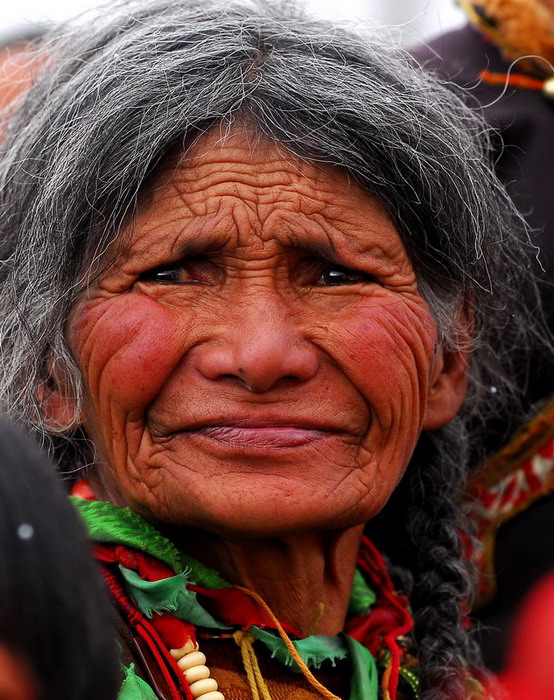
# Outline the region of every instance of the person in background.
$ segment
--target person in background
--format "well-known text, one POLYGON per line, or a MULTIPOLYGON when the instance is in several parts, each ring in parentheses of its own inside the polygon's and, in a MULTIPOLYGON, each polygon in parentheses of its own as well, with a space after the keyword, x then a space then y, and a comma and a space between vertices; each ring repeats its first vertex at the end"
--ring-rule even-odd
POLYGON ((113 615, 87 540, 85 530, 49 460, 39 450, 32 439, 0 418, 0 699, 8 700, 108 700, 115 698, 122 681, 117 649, 113 639, 113 615))
MULTIPOLYGON (((31 85, 38 66, 35 62, 36 49, 46 29, 38 25, 10 30, 0 35, 0 114, 6 110, 15 109, 16 105, 16 98, 20 97, 31 85)), ((6 120, 8 115, 4 114, 2 119, 6 120)))
MULTIPOLYGON (((470 21, 466 27, 440 36, 427 45, 414 48, 411 52, 422 66, 446 80, 454 91, 466 90, 464 99, 484 116, 489 125, 495 129, 493 136, 495 170, 521 213, 525 216, 543 268, 540 282, 542 302, 550 328, 554 328, 554 176, 554 6, 553 0, 459 0, 470 21)), ((532 586, 554 568, 554 462, 554 373, 549 353, 540 349, 530 357, 526 348, 521 357, 521 367, 529 366, 531 370, 526 380, 526 395, 530 422, 513 437, 501 420, 492 420, 487 460, 477 460, 470 481, 470 497, 467 508, 477 527, 477 540, 469 547, 479 576, 479 595, 475 615, 482 624, 478 633, 487 665, 498 670, 503 666, 514 612, 532 586)), ((534 301, 530 301, 529 314, 535 314, 534 301)))

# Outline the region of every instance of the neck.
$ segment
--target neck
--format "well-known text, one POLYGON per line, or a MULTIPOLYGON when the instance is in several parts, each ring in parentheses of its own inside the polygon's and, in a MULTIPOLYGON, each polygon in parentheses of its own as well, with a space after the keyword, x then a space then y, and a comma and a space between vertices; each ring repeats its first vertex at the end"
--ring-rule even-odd
MULTIPOLYGON (((259 594, 269 606, 280 621, 286 623, 302 635, 320 634, 335 635, 343 630, 363 525, 338 532, 320 532, 290 535, 286 537, 257 539, 229 538, 224 539, 203 531, 195 531, 194 536, 186 535, 184 551, 219 573, 231 583, 247 587, 259 594)), ((170 536, 178 547, 180 538, 173 531, 170 536)))

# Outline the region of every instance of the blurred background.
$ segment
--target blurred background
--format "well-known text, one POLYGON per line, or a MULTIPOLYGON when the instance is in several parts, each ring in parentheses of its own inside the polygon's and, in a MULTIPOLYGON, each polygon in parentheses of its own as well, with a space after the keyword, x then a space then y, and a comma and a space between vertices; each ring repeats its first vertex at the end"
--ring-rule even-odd
MULTIPOLYGON (((370 28, 384 28, 394 39, 404 45, 409 45, 434 36, 445 30, 458 27, 464 24, 463 14, 453 0, 304 0, 305 4, 315 13, 325 17, 360 22, 370 28)), ((89 8, 102 3, 97 0, 0 0, 0 37, 19 29, 27 30, 37 24, 56 22, 75 15, 89 8)))

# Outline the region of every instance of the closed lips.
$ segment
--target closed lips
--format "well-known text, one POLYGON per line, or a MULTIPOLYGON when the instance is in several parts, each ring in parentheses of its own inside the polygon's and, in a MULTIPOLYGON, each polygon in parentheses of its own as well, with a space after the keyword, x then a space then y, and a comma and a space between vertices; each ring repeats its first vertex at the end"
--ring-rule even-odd
POLYGON ((294 426, 270 426, 266 424, 257 426, 208 426, 192 431, 217 441, 246 446, 281 447, 299 446, 307 443, 337 435, 337 431, 324 430, 294 426))

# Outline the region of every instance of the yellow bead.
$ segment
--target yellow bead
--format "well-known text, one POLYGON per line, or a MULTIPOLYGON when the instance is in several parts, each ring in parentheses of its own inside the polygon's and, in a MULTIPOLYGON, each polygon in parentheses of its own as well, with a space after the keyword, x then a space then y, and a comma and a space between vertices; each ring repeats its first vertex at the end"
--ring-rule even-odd
POLYGON ((550 99, 554 99, 554 76, 544 81, 542 89, 543 94, 550 99))
POLYGON ((198 642, 194 642, 190 639, 189 639, 183 648, 185 651, 185 653, 189 653, 193 651, 198 651, 199 647, 198 642))
POLYGON ((213 691, 205 694, 201 696, 201 700, 225 700, 224 696, 221 692, 217 691, 213 691))
POLYGON ((194 666, 190 668, 183 671, 183 673, 188 683, 191 684, 202 679, 206 679, 210 676, 210 671, 208 667, 204 665, 194 666))
POLYGON ((177 662, 180 669, 184 671, 194 666, 198 666, 205 665, 206 659, 205 655, 199 651, 194 651, 189 653, 184 656, 177 662))
POLYGON ((217 691, 218 685, 216 679, 209 678, 205 678, 190 685, 190 689, 192 694, 194 698, 199 698, 201 695, 204 699, 209 692, 217 691))
POLYGON ((183 647, 176 649, 170 649, 170 653, 177 661, 185 655, 192 652, 198 650, 198 643, 194 643, 190 639, 183 647))

